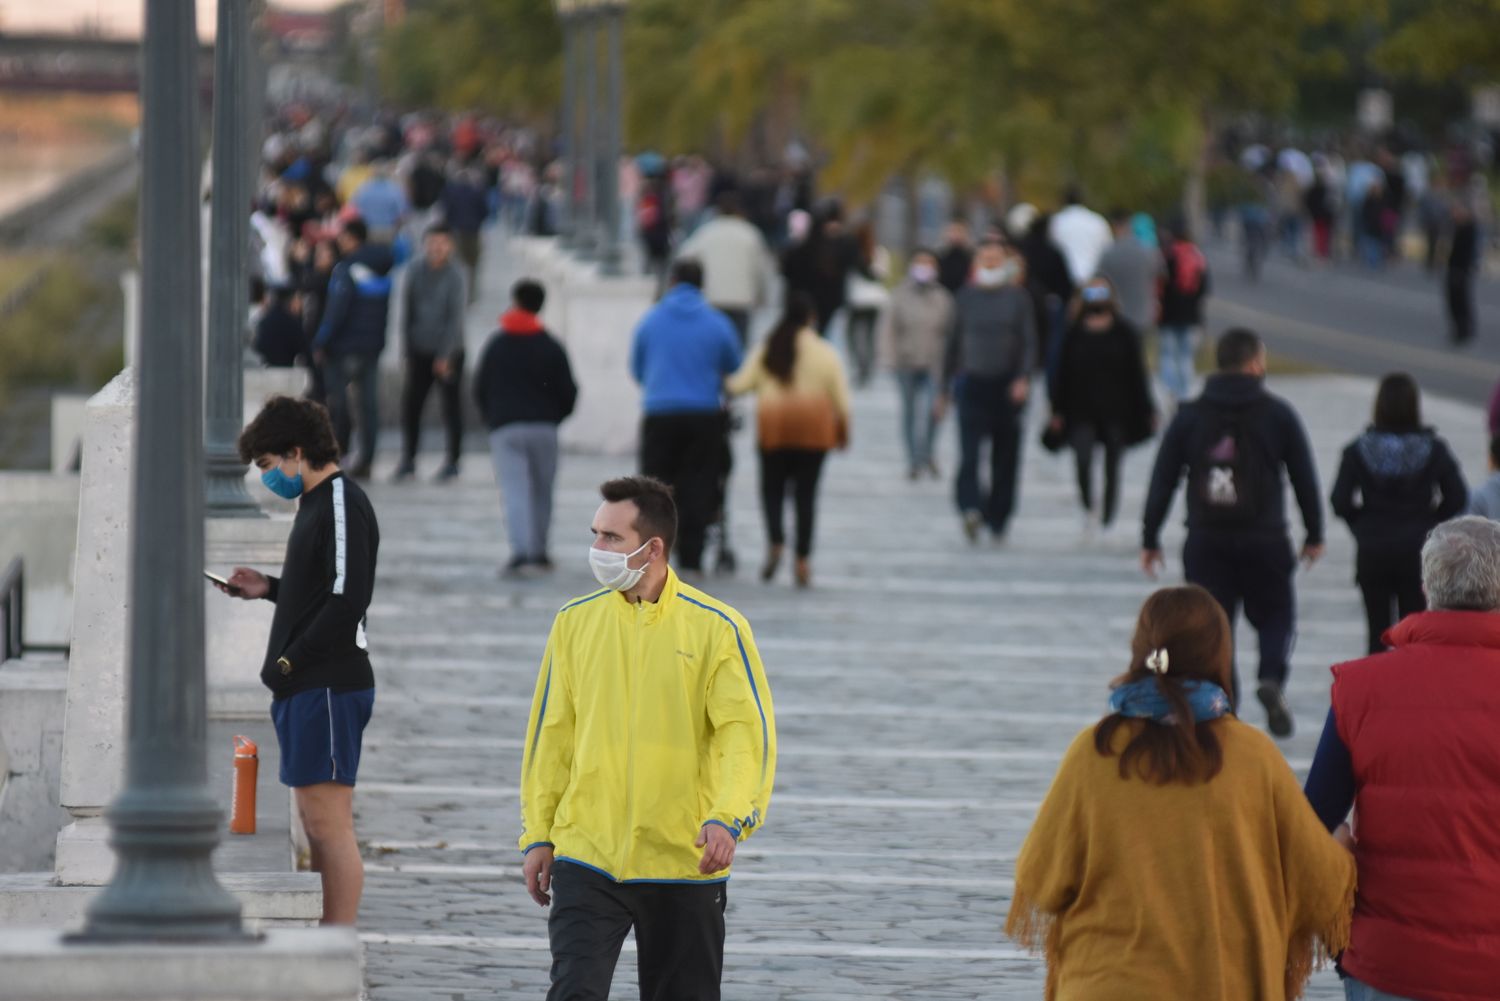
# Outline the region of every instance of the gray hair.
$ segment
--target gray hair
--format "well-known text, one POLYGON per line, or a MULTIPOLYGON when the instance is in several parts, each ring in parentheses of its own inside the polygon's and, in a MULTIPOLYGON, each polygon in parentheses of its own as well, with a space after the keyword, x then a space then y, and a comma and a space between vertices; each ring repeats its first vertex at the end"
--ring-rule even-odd
POLYGON ((1482 517, 1467 516, 1441 524, 1430 533, 1421 553, 1423 583, 1430 607, 1435 610, 1500 611, 1500 524, 1482 517))

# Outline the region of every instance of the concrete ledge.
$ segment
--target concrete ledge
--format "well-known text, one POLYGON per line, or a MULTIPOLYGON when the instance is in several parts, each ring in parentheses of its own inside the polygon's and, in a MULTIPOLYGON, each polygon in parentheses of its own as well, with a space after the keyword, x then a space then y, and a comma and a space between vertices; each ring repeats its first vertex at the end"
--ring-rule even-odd
MULTIPOLYGON (((96 885, 59 885, 51 872, 0 874, 0 929, 7 929, 0 940, 9 939, 10 929, 23 928, 66 929, 80 927, 89 904, 103 888, 96 885)), ((316 873, 218 873, 219 882, 241 901, 245 921, 253 927, 309 927, 317 924, 322 914, 320 878, 316 873)))
POLYGON ((0 774, 0 873, 49 869, 53 864, 53 842, 70 815, 58 806, 58 786, 61 762, 67 666, 62 658, 33 656, 5 662, 0 668, 0 774))
POLYGON ((284 1001, 356 1001, 361 991, 360 948, 353 929, 344 928, 270 929, 262 939, 244 944, 205 945, 124 943, 115 945, 69 942, 56 932, 19 931, 0 936, 0 969, 6 970, 0 997, 10 1001, 284 1001))

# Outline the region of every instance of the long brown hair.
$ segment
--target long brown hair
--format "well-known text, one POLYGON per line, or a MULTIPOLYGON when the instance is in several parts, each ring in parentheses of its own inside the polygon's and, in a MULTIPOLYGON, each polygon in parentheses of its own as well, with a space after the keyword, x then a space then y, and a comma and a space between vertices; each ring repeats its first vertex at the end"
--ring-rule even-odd
MULTIPOLYGON (((1196 722, 1182 684, 1192 678, 1217 684, 1228 694, 1232 689, 1232 638, 1229 622, 1221 606, 1208 591, 1194 584, 1160 589, 1143 604, 1132 643, 1132 658, 1128 672, 1111 682, 1111 688, 1151 679, 1171 707, 1175 723, 1145 722, 1120 753, 1119 771, 1122 779, 1134 774, 1153 784, 1208 782, 1222 769, 1222 750, 1212 721, 1196 722), (1168 671, 1157 675, 1146 666, 1147 657, 1155 650, 1167 651, 1168 671)), ((1094 729, 1095 749, 1106 758, 1114 755, 1114 735, 1131 720, 1117 713, 1105 717, 1094 729)))
POLYGON ((784 385, 791 383, 796 354, 796 338, 799 332, 807 327, 812 320, 815 310, 812 298, 803 292, 790 292, 787 297, 782 316, 768 338, 763 358, 763 364, 767 372, 784 385))

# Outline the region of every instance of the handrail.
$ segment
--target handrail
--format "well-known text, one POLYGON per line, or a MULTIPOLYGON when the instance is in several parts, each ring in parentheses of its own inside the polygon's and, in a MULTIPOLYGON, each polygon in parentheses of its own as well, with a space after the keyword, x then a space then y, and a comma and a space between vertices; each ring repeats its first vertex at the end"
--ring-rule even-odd
POLYGON ((11 560, 0 578, 0 621, 3 625, 3 631, 0 635, 0 662, 21 657, 24 651, 24 561, 18 556, 11 560))

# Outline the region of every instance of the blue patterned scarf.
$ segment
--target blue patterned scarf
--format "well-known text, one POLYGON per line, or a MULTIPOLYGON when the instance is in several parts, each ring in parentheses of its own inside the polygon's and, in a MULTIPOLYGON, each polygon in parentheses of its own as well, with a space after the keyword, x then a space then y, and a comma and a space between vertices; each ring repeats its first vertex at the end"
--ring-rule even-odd
MULTIPOLYGON (((1171 705, 1158 689, 1157 680, 1153 677, 1122 685, 1111 693, 1109 704, 1112 712, 1128 717, 1148 719, 1171 725, 1176 723, 1171 705)), ((1179 684, 1187 698, 1196 723, 1214 720, 1230 713, 1230 700, 1222 688, 1211 682, 1191 678, 1179 684)))

